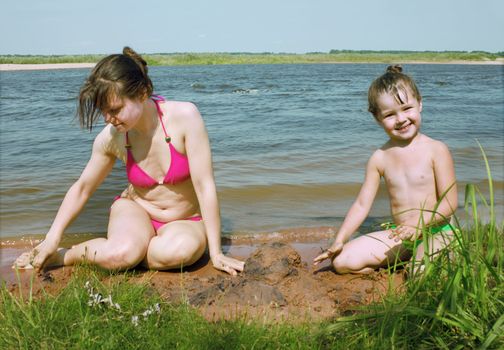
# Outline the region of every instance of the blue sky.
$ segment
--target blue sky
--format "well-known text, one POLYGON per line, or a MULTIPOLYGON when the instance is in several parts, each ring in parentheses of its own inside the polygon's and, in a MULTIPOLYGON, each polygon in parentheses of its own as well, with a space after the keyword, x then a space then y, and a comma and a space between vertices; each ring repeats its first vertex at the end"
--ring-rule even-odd
POLYGON ((327 52, 332 49, 371 50, 461 50, 466 51, 481 50, 493 52, 504 51, 504 1, 500 0, 249 0, 158 0, 81 0, 4 0, 1 5, 0 18, 0 54, 77 54, 118 52, 127 44, 142 53, 167 52, 285 52, 300 53, 316 51, 327 52))

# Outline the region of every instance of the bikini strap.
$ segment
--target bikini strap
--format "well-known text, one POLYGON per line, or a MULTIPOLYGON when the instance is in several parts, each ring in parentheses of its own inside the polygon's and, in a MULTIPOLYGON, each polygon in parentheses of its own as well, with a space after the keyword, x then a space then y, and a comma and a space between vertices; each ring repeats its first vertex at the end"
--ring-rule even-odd
POLYGON ((131 144, 129 143, 128 132, 126 132, 125 137, 126 142, 125 143, 125 147, 126 149, 130 149, 131 148, 131 144))
POLYGON ((152 95, 151 98, 155 104, 158 112, 158 116, 165 135, 165 141, 168 143, 172 142, 171 141, 171 137, 169 136, 168 135, 162 119, 163 113, 159 105, 159 102, 162 102, 166 100, 162 97, 158 95, 152 95))
MULTIPOLYGON (((162 120, 163 113, 159 105, 159 102, 162 102, 166 100, 161 96, 157 95, 152 95, 151 98, 155 104, 158 113, 158 117, 161 123, 165 136, 165 141, 168 143, 172 142, 171 141, 171 137, 167 135, 166 129, 162 120)), ((131 144, 129 142, 128 132, 125 133, 125 137, 126 143, 125 141, 125 146, 126 150, 131 148, 131 144)))

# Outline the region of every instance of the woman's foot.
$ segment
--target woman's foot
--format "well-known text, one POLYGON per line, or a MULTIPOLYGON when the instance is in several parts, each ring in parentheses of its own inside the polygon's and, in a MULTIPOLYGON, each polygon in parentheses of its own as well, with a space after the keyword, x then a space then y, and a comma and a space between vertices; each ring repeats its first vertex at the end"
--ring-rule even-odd
POLYGON ((31 264, 33 260, 34 256, 33 250, 30 250, 32 251, 22 253, 15 261, 13 265, 12 266, 13 269, 32 269, 34 268, 32 264, 31 264))
MULTIPOLYGON (((12 268, 16 269, 31 269, 36 268, 32 264, 36 255, 38 253, 36 249, 32 249, 31 251, 21 254, 15 261, 12 268)), ((43 265, 44 268, 53 267, 58 267, 64 265, 64 258, 65 254, 68 249, 64 248, 58 248, 56 252, 49 256, 45 261, 43 265)))

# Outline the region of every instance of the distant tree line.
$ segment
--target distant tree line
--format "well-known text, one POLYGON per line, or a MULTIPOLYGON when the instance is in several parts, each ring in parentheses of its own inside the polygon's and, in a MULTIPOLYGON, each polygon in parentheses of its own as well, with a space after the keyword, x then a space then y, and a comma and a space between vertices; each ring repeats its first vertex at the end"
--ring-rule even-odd
POLYGON ((426 50, 422 51, 402 50, 341 50, 333 49, 329 51, 329 54, 431 54, 429 53, 436 54, 476 54, 493 56, 504 57, 504 51, 495 52, 479 51, 466 51, 448 50, 442 51, 426 50))

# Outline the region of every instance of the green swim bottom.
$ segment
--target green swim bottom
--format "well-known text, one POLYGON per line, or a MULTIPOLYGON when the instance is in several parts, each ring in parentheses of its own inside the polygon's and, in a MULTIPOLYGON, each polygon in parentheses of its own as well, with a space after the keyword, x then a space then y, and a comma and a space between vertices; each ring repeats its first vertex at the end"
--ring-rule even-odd
MULTIPOLYGON (((431 234, 436 234, 442 232, 452 232, 458 230, 449 224, 444 224, 446 225, 442 225, 430 227, 425 229, 425 231, 431 234)), ((423 239, 417 239, 413 241, 403 241, 402 243, 407 249, 412 250, 416 248, 423 243, 423 239)), ((389 223, 384 223, 380 225, 382 228, 387 229, 393 229, 397 228, 397 225, 393 223, 387 222, 389 223)))

